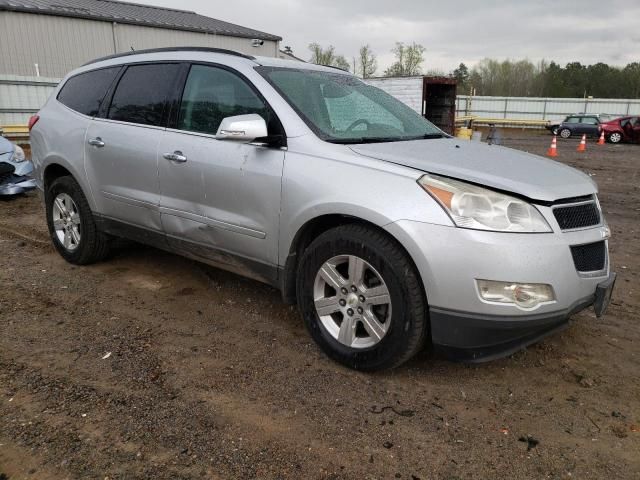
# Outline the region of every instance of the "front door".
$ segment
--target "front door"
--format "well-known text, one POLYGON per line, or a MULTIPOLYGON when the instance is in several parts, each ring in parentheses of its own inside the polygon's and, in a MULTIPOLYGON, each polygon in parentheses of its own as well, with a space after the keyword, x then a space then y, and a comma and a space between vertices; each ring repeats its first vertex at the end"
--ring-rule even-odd
POLYGON ((170 244, 181 252, 264 281, 273 282, 277 263, 281 184, 284 154, 284 149, 214 139, 223 117, 254 113, 262 116, 268 122, 270 133, 281 128, 270 108, 249 84, 237 74, 223 67, 193 64, 188 74, 182 99, 175 120, 175 127, 163 133, 159 147, 160 209, 163 226, 170 244))
POLYGON ((109 106, 104 113, 104 118, 95 118, 89 125, 85 138, 85 167, 99 213, 108 218, 151 230, 161 231, 159 208, 159 183, 157 171, 157 153, 167 114, 166 100, 178 72, 179 64, 142 64, 128 66, 119 80, 109 106))

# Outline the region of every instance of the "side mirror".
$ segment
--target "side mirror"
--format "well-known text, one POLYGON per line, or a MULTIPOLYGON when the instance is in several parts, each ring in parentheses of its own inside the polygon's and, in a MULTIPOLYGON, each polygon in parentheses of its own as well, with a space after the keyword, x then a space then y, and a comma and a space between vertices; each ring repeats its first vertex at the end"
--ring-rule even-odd
POLYGON ((215 138, 219 140, 227 140, 248 143, 252 142, 259 138, 267 137, 267 126, 265 120, 260 116, 256 114, 248 114, 229 117, 223 119, 219 127, 215 138))

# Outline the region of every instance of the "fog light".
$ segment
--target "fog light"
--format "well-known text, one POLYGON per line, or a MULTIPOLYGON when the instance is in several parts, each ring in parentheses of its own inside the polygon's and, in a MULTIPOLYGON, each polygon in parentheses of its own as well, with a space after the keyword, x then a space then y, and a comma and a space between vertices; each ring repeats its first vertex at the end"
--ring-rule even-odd
POLYGON ((484 280, 477 280, 478 290, 482 299, 489 302, 509 304, 514 304, 522 308, 529 309, 533 308, 542 303, 554 301, 555 297, 552 287, 547 284, 530 284, 484 280))

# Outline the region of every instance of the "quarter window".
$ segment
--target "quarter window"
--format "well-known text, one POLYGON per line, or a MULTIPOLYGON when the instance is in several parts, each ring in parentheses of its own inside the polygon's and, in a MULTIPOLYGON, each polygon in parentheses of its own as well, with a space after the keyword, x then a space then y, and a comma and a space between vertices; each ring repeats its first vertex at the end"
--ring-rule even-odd
POLYGON ((580 117, 570 117, 564 122, 569 123, 580 123, 580 117))
POLYGON ((201 65, 193 65, 190 70, 185 87, 181 104, 177 128, 183 130, 211 134, 216 134, 219 126, 224 118, 232 116, 250 114, 258 114, 269 124, 271 119, 270 111, 259 97, 241 78, 225 69, 201 65))
POLYGON ((88 116, 96 116, 99 110, 107 91, 120 69, 119 65, 118 67, 108 68, 101 69, 79 74, 69 79, 62 88, 57 97, 58 101, 70 108, 78 112, 88 116))
POLYGON ((110 105, 107 118, 122 121, 146 125, 162 126, 162 120, 171 88, 174 87, 174 80, 179 68, 179 64, 146 64, 129 66, 119 82, 110 105))

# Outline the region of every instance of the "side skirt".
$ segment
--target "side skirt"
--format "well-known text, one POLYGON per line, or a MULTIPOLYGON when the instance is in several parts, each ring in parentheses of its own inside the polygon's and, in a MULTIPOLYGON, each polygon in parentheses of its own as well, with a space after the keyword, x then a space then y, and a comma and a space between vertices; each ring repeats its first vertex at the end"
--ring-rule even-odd
POLYGON ((237 274, 244 277, 250 278, 280 289, 280 283, 281 269, 276 266, 263 263, 203 244, 175 237, 168 236, 164 233, 147 229, 94 213, 96 225, 101 231, 114 236, 128 239, 186 257, 211 266, 237 274))

